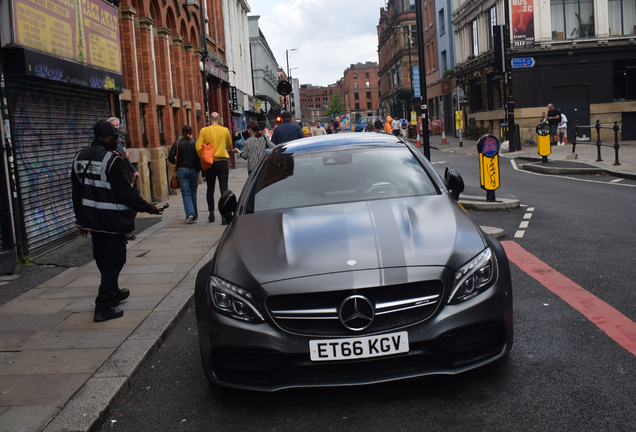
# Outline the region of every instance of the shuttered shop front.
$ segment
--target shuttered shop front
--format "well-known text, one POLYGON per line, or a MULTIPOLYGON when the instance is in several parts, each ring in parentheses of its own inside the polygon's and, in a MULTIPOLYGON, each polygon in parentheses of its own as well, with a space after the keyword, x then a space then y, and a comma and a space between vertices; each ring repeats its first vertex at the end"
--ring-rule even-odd
POLYGON ((109 93, 82 88, 56 85, 24 79, 10 79, 8 87, 9 103, 13 130, 22 217, 26 236, 27 250, 30 255, 41 253, 62 243, 76 234, 75 218, 73 210, 70 177, 72 161, 76 153, 90 144, 94 138, 92 129, 96 122, 110 117, 109 93))

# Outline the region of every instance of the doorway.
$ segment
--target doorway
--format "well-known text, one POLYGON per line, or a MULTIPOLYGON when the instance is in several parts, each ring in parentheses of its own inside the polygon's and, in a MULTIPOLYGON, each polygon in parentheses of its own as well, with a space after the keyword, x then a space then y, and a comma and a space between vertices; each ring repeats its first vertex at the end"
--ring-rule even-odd
MULTIPOLYGON (((574 125, 577 120, 579 125, 584 125, 591 126, 590 120, 589 89, 588 85, 579 85, 575 86, 570 86, 552 87, 551 92, 551 100, 556 109, 561 109, 568 121, 567 134, 569 144, 573 141, 574 133, 574 125)), ((593 129, 579 127, 576 139, 586 136, 593 140, 593 129)))

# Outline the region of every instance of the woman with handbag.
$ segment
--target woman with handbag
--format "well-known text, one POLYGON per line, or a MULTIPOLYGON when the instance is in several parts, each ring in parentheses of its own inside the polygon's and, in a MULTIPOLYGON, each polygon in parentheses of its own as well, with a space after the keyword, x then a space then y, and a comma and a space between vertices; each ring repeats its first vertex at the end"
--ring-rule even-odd
POLYGON ((196 151, 196 141, 192 139, 192 127, 185 124, 182 128, 182 138, 178 141, 174 143, 168 156, 168 160, 175 165, 175 175, 172 180, 172 187, 181 188, 181 192, 186 216, 186 223, 190 224, 198 219, 197 202, 197 191, 199 180, 199 174, 201 169, 200 160, 196 151))
POLYGON ((251 136, 247 139, 243 151, 238 155, 243 159, 247 160, 248 175, 257 164, 261 157, 263 157, 268 149, 274 148, 276 146, 270 140, 266 133, 260 133, 258 122, 251 122, 248 130, 251 136))

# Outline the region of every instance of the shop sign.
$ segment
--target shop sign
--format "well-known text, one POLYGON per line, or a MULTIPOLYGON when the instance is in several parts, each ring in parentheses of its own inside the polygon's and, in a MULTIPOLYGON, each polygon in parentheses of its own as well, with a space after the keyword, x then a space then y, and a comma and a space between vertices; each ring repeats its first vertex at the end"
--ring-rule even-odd
POLYGON ((235 111, 239 110, 238 109, 237 90, 235 86, 230 86, 229 89, 229 100, 230 110, 235 111))
POLYGON ((121 74, 120 40, 119 35, 119 18, 117 8, 102 0, 13 0, 13 42, 18 45, 112 71, 121 74))
POLYGON ((534 25, 534 15, 533 0, 512 0, 511 3, 512 27, 513 35, 513 44, 512 48, 516 50, 521 49, 534 49, 535 44, 534 25))

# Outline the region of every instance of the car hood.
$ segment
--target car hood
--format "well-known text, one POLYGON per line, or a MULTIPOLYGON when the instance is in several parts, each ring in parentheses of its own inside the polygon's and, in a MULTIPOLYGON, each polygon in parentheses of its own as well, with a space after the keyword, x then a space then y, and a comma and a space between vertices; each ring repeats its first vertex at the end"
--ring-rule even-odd
POLYGON ((481 232, 466 213, 447 195, 378 200, 269 211, 240 215, 231 223, 217 252, 213 273, 248 290, 263 284, 281 280, 322 274, 360 270, 399 268, 415 266, 444 266, 456 270, 486 247, 481 232))

